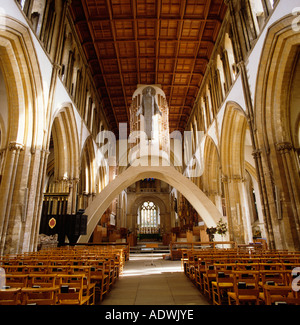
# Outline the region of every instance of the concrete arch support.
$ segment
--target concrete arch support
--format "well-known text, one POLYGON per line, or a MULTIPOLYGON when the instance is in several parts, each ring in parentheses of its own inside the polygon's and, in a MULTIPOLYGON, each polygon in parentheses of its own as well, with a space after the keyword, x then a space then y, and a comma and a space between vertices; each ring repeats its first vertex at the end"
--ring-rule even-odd
POLYGON ((141 179, 150 177, 159 179, 169 184, 173 187, 178 189, 189 201, 200 215, 208 227, 215 227, 218 221, 222 216, 218 209, 200 189, 190 180, 177 171, 174 167, 142 166, 132 166, 117 177, 102 190, 94 199, 87 208, 85 212, 88 216, 87 235, 82 236, 78 239, 80 243, 84 243, 88 241, 94 229, 111 202, 120 192, 132 184, 141 179))

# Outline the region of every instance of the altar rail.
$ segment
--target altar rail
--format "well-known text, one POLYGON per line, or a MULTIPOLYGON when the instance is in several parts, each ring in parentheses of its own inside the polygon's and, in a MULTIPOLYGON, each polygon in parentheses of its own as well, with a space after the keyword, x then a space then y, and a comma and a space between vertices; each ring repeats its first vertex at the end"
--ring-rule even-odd
POLYGON ((186 249, 192 250, 195 249, 206 249, 208 248, 215 249, 218 244, 220 248, 222 248, 227 247, 229 244, 229 248, 236 248, 237 246, 236 242, 232 241, 215 241, 211 242, 170 242, 170 252, 171 258, 172 260, 181 259, 182 257, 182 251, 186 249))

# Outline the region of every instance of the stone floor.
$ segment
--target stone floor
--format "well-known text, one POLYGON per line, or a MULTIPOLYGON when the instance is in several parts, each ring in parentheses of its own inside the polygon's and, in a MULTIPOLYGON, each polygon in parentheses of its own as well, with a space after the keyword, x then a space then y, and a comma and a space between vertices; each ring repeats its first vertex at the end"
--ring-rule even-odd
POLYGON ((164 260, 161 255, 154 256, 150 254, 132 254, 129 261, 125 263, 124 271, 112 289, 104 299, 101 305, 210 305, 208 301, 185 275, 181 266, 181 261, 164 260))

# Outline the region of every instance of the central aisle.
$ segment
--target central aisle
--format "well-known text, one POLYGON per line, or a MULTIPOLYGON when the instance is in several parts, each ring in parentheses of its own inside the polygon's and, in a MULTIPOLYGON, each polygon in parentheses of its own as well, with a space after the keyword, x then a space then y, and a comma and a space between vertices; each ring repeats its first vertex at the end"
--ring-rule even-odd
POLYGON ((126 263, 122 274, 111 291, 103 300, 102 305, 210 305, 207 300, 185 275, 181 266, 181 261, 164 260, 161 255, 156 255, 152 258, 152 254, 132 254, 126 263))

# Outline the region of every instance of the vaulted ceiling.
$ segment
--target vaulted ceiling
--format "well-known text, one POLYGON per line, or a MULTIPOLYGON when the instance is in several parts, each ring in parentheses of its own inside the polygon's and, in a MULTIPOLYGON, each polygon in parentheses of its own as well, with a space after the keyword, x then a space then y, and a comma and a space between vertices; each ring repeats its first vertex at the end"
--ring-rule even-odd
POLYGON ((174 130, 183 131, 190 115, 218 34, 226 12, 226 6, 223 0, 72 0, 71 7, 71 13, 77 32, 85 53, 97 88, 102 99, 105 113, 113 131, 117 132, 119 123, 129 123, 129 110, 133 93, 136 89, 138 84, 159 84, 165 93, 169 104, 169 117, 170 133, 174 130))

